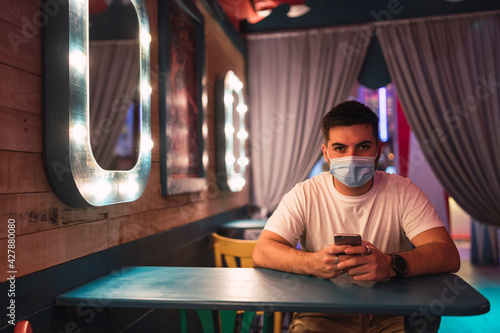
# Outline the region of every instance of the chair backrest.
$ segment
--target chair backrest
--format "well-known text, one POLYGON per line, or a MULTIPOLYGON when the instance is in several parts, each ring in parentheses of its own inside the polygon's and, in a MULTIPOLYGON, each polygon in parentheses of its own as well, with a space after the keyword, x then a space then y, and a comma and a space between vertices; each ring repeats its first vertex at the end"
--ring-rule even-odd
POLYGON ((256 240, 245 240, 229 238, 212 233, 215 264, 216 267, 223 267, 223 259, 228 267, 253 268, 252 255, 257 242, 256 240))
MULTIPOLYGON (((218 235, 217 233, 212 233, 215 264, 216 267, 224 267, 223 262, 225 262, 227 267, 253 268, 252 255, 258 240, 245 240, 230 238, 218 235)), ((220 322, 223 328, 222 331, 233 331, 236 324, 236 312, 232 311, 222 311, 220 318, 220 322)), ((252 327, 252 322, 255 315, 255 311, 245 311, 242 319, 243 323, 241 327, 241 333, 251 332, 252 327)), ((212 323, 211 315, 210 311, 197 311, 203 323, 212 323)), ((273 332, 281 332, 282 315, 281 312, 275 312, 275 320, 276 326, 273 332)), ((269 320, 265 317, 263 325, 269 320)), ((211 328, 213 324, 205 324, 211 328)), ((257 313, 263 315, 262 310, 257 313)))

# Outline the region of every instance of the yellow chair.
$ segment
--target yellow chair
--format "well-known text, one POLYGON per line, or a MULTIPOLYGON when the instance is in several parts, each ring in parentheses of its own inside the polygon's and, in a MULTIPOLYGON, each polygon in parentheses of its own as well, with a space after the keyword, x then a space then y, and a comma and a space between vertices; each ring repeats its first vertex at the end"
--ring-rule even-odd
POLYGON ((249 268, 253 268, 252 255, 257 242, 256 240, 247 240, 235 239, 221 236, 216 233, 212 233, 215 267, 249 268), (224 261, 226 265, 224 266, 224 261))
MULTIPOLYGON (((252 262, 252 255, 257 242, 256 240, 243 240, 224 237, 212 232, 215 267, 248 268, 253 267, 252 262)), ((221 329, 221 333, 233 333, 236 325, 237 314, 243 314, 241 330, 241 333, 249 333, 256 311, 219 311, 219 322, 221 329)), ((204 333, 215 333, 214 326, 214 321, 212 315, 212 311, 208 310, 197 310, 197 315, 201 321, 202 327, 204 333)), ((181 309, 181 333, 188 333, 187 322, 187 312, 181 309)), ((261 311, 259 314, 263 314, 261 311)))
MULTIPOLYGON (((212 233, 213 245, 215 264, 216 267, 228 267, 253 268, 252 255, 257 242, 256 240, 247 240, 235 239, 221 236, 216 233, 212 233)), ((282 312, 274 312, 274 333, 281 333, 282 316, 282 312)), ((263 315, 260 311, 256 314, 263 315)))

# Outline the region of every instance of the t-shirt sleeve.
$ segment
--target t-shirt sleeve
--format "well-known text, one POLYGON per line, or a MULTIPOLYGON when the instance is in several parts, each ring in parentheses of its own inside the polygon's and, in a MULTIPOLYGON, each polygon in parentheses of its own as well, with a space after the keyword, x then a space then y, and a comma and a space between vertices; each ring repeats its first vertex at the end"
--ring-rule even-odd
POLYGON ((296 246, 300 237, 304 232, 305 227, 303 205, 304 200, 299 199, 305 195, 297 184, 291 191, 284 195, 278 206, 266 223, 265 229, 273 232, 279 235, 289 242, 292 246, 296 246))
POLYGON ((402 205, 402 226, 407 238, 411 241, 417 235, 427 230, 438 227, 444 227, 444 224, 438 215, 432 204, 424 192, 414 184, 410 182, 401 198, 403 200, 402 205))

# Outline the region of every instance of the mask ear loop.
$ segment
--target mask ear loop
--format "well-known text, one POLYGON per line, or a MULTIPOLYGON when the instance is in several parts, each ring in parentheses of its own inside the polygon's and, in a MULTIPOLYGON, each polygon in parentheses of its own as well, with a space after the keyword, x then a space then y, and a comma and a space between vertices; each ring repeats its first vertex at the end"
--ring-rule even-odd
POLYGON ((330 163, 331 163, 332 158, 329 157, 328 148, 329 147, 326 147, 326 151, 327 155, 328 158, 330 163))
POLYGON ((379 141, 377 149, 377 153, 376 153, 374 162, 375 170, 377 169, 378 163, 379 160, 381 155, 381 151, 382 147, 380 142, 379 141))

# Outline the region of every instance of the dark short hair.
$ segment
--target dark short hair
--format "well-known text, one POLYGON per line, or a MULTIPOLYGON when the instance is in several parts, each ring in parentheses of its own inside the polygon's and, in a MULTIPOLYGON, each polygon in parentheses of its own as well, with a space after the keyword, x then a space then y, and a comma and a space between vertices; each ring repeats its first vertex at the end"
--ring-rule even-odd
POLYGON ((378 117, 368 106, 356 101, 345 101, 333 107, 323 118, 321 124, 321 128, 325 144, 328 144, 330 127, 331 128, 338 126, 349 126, 363 124, 371 125, 373 133, 376 143, 378 143, 378 125, 379 121, 378 117))

